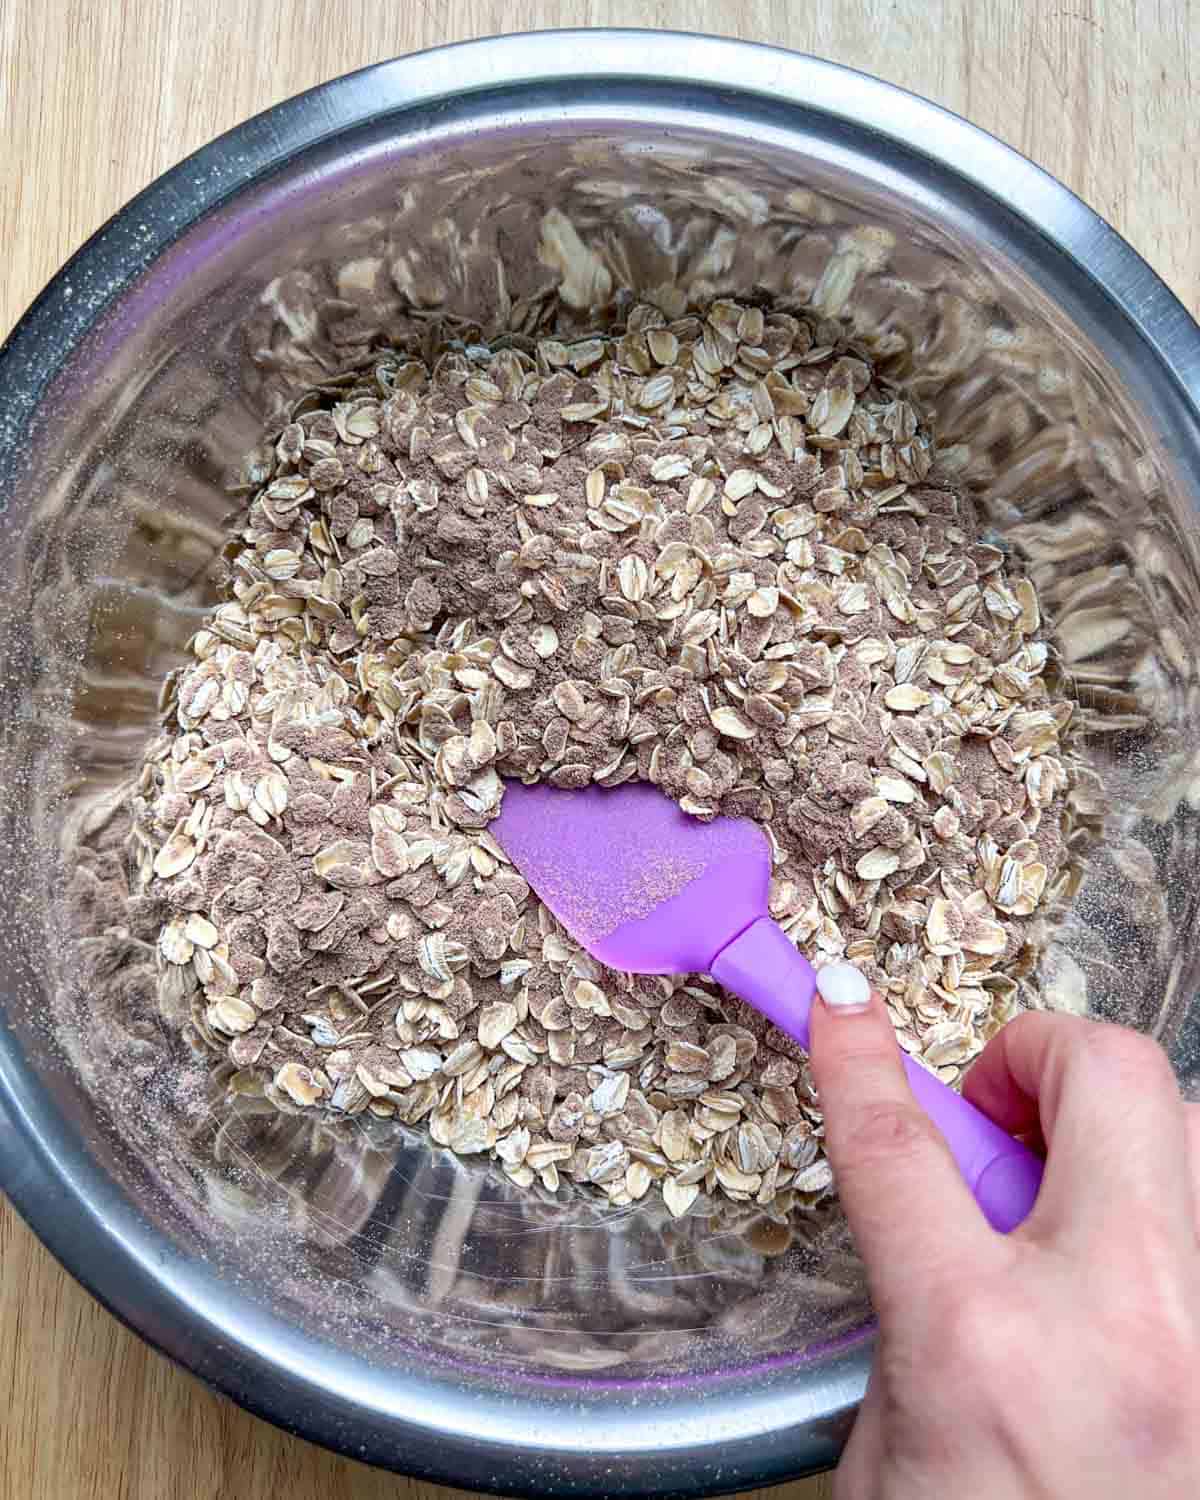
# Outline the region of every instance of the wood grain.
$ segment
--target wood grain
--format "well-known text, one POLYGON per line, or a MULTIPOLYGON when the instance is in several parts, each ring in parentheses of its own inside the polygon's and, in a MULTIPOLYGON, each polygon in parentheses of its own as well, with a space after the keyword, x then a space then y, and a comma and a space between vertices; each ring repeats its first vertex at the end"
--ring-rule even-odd
MULTIPOLYGON (((1192 59, 1200 55, 1200 2, 1182 0, 816 0, 417 0, 409 5, 373 0, 114 0, 99 6, 83 0, 0 0, 0 240, 7 252, 0 288, 0 333, 7 330, 62 261, 136 190, 204 142, 269 104, 339 73, 438 42, 546 26, 633 25, 708 31, 786 45, 860 67, 932 98, 1010 142, 1067 183, 1123 232, 1193 310, 1200 308, 1200 130, 1192 59)), ((445 1500, 451 1492, 382 1475, 278 1433, 205 1390, 122 1329, 64 1274, 5 1204, 0 1204, 0 1493, 7 1500, 219 1500, 280 1494, 291 1500, 445 1500)), ((827 1478, 771 1493, 793 1500, 821 1500, 831 1494, 827 1478)))

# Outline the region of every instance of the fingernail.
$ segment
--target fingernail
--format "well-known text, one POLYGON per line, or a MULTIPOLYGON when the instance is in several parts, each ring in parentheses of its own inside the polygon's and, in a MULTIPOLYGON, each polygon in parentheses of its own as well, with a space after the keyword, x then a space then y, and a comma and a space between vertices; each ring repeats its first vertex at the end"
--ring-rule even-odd
POLYGON ((851 963, 839 962, 825 965, 817 972, 817 988, 827 1007, 839 1014, 862 1012, 870 1006, 870 987, 866 976, 851 963))

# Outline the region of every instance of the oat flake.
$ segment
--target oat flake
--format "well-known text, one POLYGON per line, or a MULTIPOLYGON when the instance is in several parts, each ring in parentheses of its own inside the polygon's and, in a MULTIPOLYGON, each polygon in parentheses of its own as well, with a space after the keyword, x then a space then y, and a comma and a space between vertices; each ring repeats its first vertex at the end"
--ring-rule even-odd
MULTIPOLYGON (((649 779, 698 817, 749 815, 768 829, 775 860, 770 911, 817 963, 849 957, 885 996, 903 1046, 951 1082, 1008 1016, 1036 999, 1030 979, 1067 870, 1070 702, 1055 676, 1032 583, 982 537, 972 503, 943 477, 921 416, 830 323, 724 301, 674 320, 641 303, 610 336, 480 343, 452 335, 422 359, 383 347, 300 403, 255 459, 256 490, 226 549, 220 600, 165 692, 163 733, 149 751, 133 801, 133 850, 142 889, 160 902, 163 1009, 198 1043, 229 1059, 282 1110, 321 1108, 398 1119, 465 1155, 490 1151, 515 1184, 587 1183, 619 1205, 659 1190, 673 1214, 689 1213, 702 1192, 788 1211, 831 1192, 807 1062, 793 1042, 706 977, 656 978, 606 972, 557 925, 487 832, 510 776, 570 787, 649 779)), ((611 275, 561 216, 548 218, 541 252, 579 308, 609 295, 611 275)))

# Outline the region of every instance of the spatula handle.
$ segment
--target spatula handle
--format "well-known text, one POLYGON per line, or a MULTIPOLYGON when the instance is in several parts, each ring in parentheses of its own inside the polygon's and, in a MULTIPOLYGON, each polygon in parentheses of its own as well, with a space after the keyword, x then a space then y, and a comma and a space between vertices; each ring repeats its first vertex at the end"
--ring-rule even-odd
MULTIPOLYGON (((1043 1172, 1043 1161, 906 1054, 902 1060, 914 1095, 944 1137, 965 1180, 993 1228, 1006 1233, 1026 1219, 1036 1199, 1043 1172)), ((773 920, 764 916, 754 922, 720 952, 709 966, 714 979, 750 1003, 808 1051, 811 1008, 816 986, 815 970, 773 920)))
POLYGON ((1028 1216, 1036 1200, 1044 1172, 1042 1160, 912 1058, 904 1054, 903 1063, 913 1094, 946 1140, 964 1178, 992 1227, 1005 1233, 1017 1227, 1028 1216))

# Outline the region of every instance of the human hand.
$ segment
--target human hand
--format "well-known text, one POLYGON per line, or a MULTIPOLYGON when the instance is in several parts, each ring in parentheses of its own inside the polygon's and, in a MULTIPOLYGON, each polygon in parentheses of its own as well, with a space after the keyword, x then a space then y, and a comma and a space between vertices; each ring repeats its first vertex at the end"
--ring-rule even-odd
POLYGON ((1008 1237, 992 1232, 906 1082, 885 1007, 875 995, 864 1009, 817 1003, 812 1010, 811 1059, 825 1114, 826 1144, 847 1216, 866 1267, 880 1329, 869 1387, 835 1480, 835 1500, 1178 1500, 1200 1494, 1200 1106, 1184 1105, 1163 1050, 1133 1031, 1067 1016, 1031 1013, 1014 1020, 989 1044, 966 1080, 967 1097, 1012 1133, 1047 1144, 1047 1169, 1038 1201, 1028 1220, 1008 1237))

